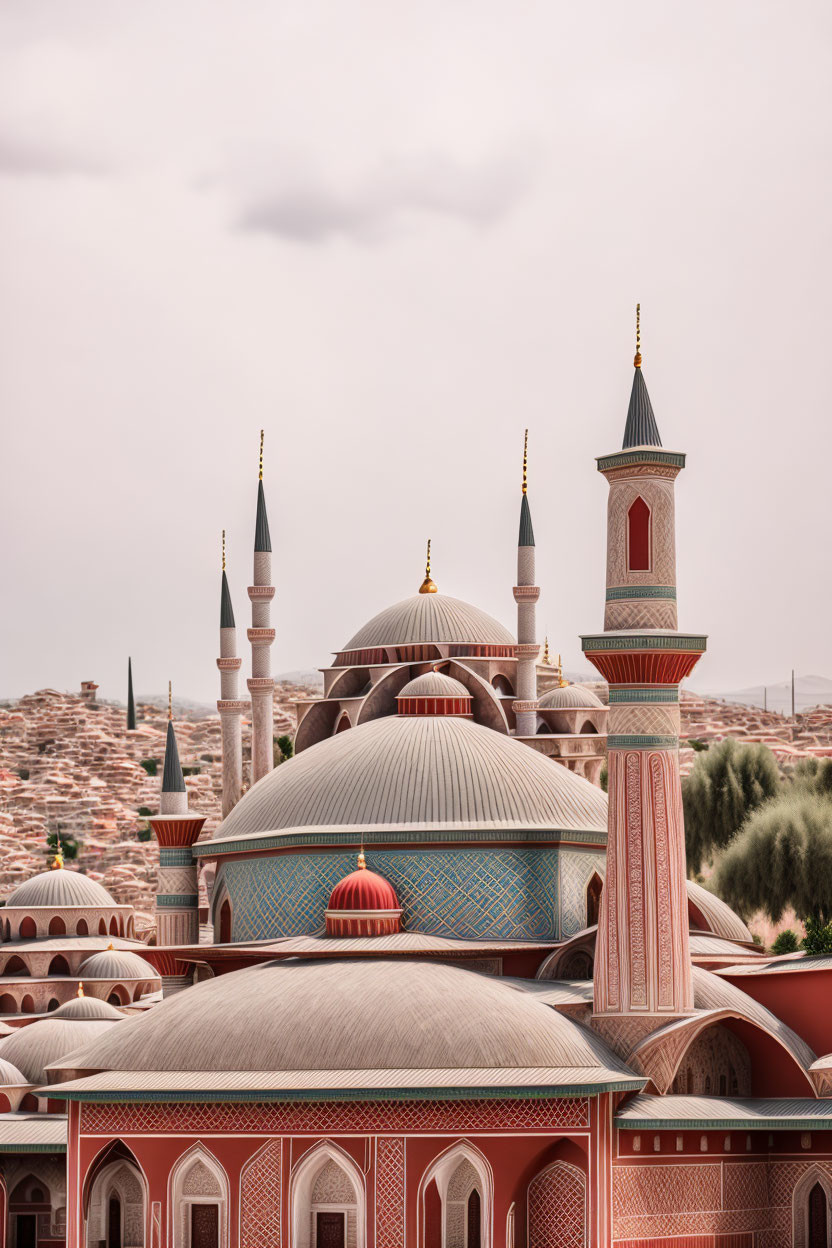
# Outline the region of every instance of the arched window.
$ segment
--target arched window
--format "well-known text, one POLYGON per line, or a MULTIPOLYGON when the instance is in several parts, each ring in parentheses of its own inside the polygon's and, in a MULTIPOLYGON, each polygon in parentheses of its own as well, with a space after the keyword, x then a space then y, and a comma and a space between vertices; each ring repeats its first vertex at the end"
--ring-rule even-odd
POLYGON ((118 936, 118 925, 116 917, 112 916, 110 921, 109 928, 109 934, 112 935, 118 936))
POLYGON ((514 692, 509 680, 505 675, 498 673, 492 679, 491 683, 493 688, 500 694, 506 696, 513 696, 514 692))
POLYGON ((792 1241, 794 1248, 828 1248, 832 1231, 832 1182, 827 1174, 816 1165, 807 1168, 793 1188, 792 1201, 793 1212, 792 1241))
POLYGON ((175 1248, 225 1248, 227 1237, 228 1182, 224 1170, 214 1156, 201 1145, 195 1145, 177 1162, 171 1178, 172 1190, 172 1204, 175 1219, 173 1240, 175 1248))
POLYGON ((435 1248, 440 1243, 446 1248, 491 1248, 491 1212, 493 1200, 493 1181, 490 1168, 479 1150, 466 1142, 453 1147, 436 1160, 423 1177, 422 1185, 425 1226, 422 1240, 423 1248, 435 1248), (437 1237, 436 1225, 440 1227, 441 1237, 437 1237))
POLYGON ((293 1173, 291 1183, 291 1201, 294 1248, 365 1248, 365 1202, 363 1177, 352 1159, 338 1147, 325 1142, 309 1151, 293 1173))
POLYGON ((350 720, 348 715, 345 711, 340 717, 335 728, 335 735, 336 735, 351 728, 350 720))
POLYGON ((34 919, 30 916, 26 916, 21 922, 19 926, 19 935, 20 939, 35 939, 37 935, 37 928, 34 919))
POLYGON ((130 995, 125 987, 118 985, 112 990, 107 999, 108 1003, 117 1007, 129 1003, 130 995))
POLYGON ((85 918, 80 918, 76 924, 76 934, 80 936, 85 936, 89 934, 88 924, 85 918))
POLYGON ((56 975, 68 976, 70 972, 69 964, 63 955, 56 955, 51 961, 47 972, 48 976, 58 976, 56 975))
POLYGON ((26 994, 23 998, 20 1007, 21 1013, 35 1013, 35 1007, 33 998, 30 994, 26 994))
POLYGON ((651 571, 651 515, 649 506, 640 495, 631 505, 628 512, 628 571, 651 571))
POLYGON ((66 925, 63 918, 56 915, 50 920, 47 933, 51 936, 61 936, 66 934, 66 925))
POLYGON ((51 1012, 58 1008, 59 1008, 60 1002, 55 998, 51 998, 48 1003, 47 1008, 47 1012, 51 1012))
POLYGON ((123 1145, 118 1143, 106 1150, 94 1164, 88 1180, 86 1242, 87 1248, 143 1248, 146 1241, 146 1195, 144 1178, 130 1151, 123 1145))
POLYGON ((0 1014, 17 1014, 17 1003, 15 997, 8 993, 0 995, 0 1014))
POLYGON ((220 909, 219 940, 220 943, 227 943, 231 942, 232 936, 232 909, 229 899, 225 898, 220 909))
POLYGON ((527 1213, 528 1248, 549 1248, 553 1245, 584 1245, 586 1241, 586 1177, 578 1167, 558 1160, 546 1168, 533 1179, 528 1188, 527 1213))
POLYGON ((2 975, 14 978, 26 977, 30 977, 30 970, 26 963, 17 955, 13 955, 6 963, 2 975))
POLYGON ((99 921, 99 935, 107 935, 107 929, 105 919, 102 917, 99 921))
POLYGON ((586 926, 590 927, 598 923, 603 883, 598 872, 594 872, 588 883, 586 893, 586 926))

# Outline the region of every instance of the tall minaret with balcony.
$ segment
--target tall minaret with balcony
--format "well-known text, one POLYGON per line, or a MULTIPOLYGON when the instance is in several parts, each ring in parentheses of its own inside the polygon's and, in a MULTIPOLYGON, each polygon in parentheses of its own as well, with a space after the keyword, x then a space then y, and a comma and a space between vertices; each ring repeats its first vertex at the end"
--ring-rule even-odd
POLYGON ((582 637, 583 651, 609 683, 608 789, 609 797, 607 864, 599 921, 594 972, 594 1015, 596 1023, 612 1042, 626 1034, 632 1041, 634 1017, 643 1019, 645 1031, 694 1008, 688 930, 684 828, 679 768, 679 686, 705 650, 706 637, 677 631, 674 501, 674 483, 686 460, 684 454, 663 449, 642 370, 639 308, 634 376, 622 451, 598 458, 598 469, 609 482, 605 633, 582 637))
POLYGON ((273 725, 274 680, 271 675, 271 649, 275 636, 270 620, 271 602, 275 594, 275 589, 271 582, 271 544, 263 484, 263 432, 261 429, 260 442, 259 476, 255 532, 253 582, 247 591, 252 604, 252 626, 246 633, 252 648, 252 676, 247 682, 252 704, 252 783, 258 781, 272 769, 274 764, 273 725))
MULTIPOLYGON (((158 946, 196 945, 199 941, 197 870, 191 848, 197 840, 205 822, 205 818, 189 812, 187 794, 172 719, 172 692, 169 684, 169 710, 160 805, 160 813, 149 820, 159 844, 160 864, 155 908, 158 946)), ((164 996, 187 985, 191 982, 186 974, 166 974, 162 973, 164 996)), ((174 964, 175 968, 187 969, 182 964, 174 964)))
POLYGON ((536 605, 541 590, 535 584, 535 543, 527 491, 528 430, 525 430, 522 484, 517 567, 517 583, 513 591, 517 609, 517 658, 516 699, 512 705, 515 715, 515 732, 517 736, 534 736, 537 728, 537 664, 540 648, 536 640, 536 605))
POLYGON ((221 696, 217 704, 221 720, 222 744, 222 817, 226 817, 240 798, 242 790, 242 743, 241 714, 248 710, 248 703, 240 699, 238 682, 242 659, 236 655, 236 627, 226 571, 225 529, 222 533, 222 568, 220 624, 220 656, 217 661, 221 676, 221 696))

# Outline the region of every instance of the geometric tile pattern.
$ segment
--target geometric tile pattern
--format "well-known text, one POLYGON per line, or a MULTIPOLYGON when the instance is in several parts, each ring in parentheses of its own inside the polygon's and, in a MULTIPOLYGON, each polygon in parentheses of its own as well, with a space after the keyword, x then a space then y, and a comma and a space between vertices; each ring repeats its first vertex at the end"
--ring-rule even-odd
POLYGON ((377 1145, 376 1198, 376 1240, 380 1248, 404 1248, 405 1242, 404 1210, 405 1206, 405 1147, 403 1137, 379 1138, 377 1145))
POLYGON ((220 1132, 260 1132, 265 1134, 330 1133, 341 1131, 429 1132, 448 1131, 454 1134, 471 1131, 576 1128, 589 1126, 589 1109, 586 1097, 544 1100, 524 1099, 499 1101, 473 1101, 238 1103, 233 1102, 173 1104, 151 1102, 128 1104, 86 1103, 81 1106, 82 1131, 98 1134, 119 1134, 125 1132, 181 1133, 220 1132))
POLYGON ((613 1167, 613 1236, 617 1241, 721 1235, 736 1235, 767 1232, 771 1225, 771 1210, 768 1202, 765 1163, 726 1163, 724 1168, 725 1192, 723 1204, 723 1167, 718 1163, 699 1163, 687 1161, 676 1165, 648 1164, 613 1167))
POLYGON ((528 1248, 583 1248, 586 1243, 586 1183, 584 1173, 574 1166, 559 1162, 550 1166, 534 1179, 528 1188, 528 1248))
POLYGON ((561 905, 560 909, 561 937, 565 939, 572 936, 586 927, 587 913, 587 886, 593 874, 597 872, 603 881, 606 864, 606 854, 602 851, 578 851, 560 850, 560 871, 561 905))
MULTIPOLYGON (((560 939, 559 888, 559 849, 449 849, 432 850, 372 850, 368 865, 389 880, 398 894, 404 928, 430 934, 463 938, 560 939)), ((222 863, 214 892, 218 896, 223 881, 233 902, 233 940, 238 941, 311 934, 324 928, 326 903, 335 884, 356 867, 354 852, 286 855, 222 863)), ((572 926, 586 901, 568 883, 563 891, 572 926)))
POLYGON ((240 1248, 281 1248, 281 1141, 277 1139, 269 1142, 244 1168, 241 1178, 241 1235, 240 1248))

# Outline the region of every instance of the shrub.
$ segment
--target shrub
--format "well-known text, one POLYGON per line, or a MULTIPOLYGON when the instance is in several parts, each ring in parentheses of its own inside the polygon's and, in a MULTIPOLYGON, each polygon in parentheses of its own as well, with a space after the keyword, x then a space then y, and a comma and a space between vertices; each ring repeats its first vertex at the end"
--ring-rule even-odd
POLYGON ((824 923, 811 915, 805 920, 806 936, 802 942, 802 946, 806 953, 811 955, 832 953, 832 922, 824 923))
POLYGON ((695 873, 718 850, 729 844, 751 812, 780 792, 781 786, 777 765, 773 753, 762 745, 743 745, 729 738, 698 755, 691 773, 682 782, 687 857, 689 870, 695 873))
POLYGON ((156 776, 158 769, 158 759, 146 759, 141 761, 140 765, 146 772, 150 776, 156 776))
POLYGON ((772 944, 772 953, 778 956, 789 953, 796 952, 800 947, 800 941, 794 929, 786 928, 779 933, 772 944))

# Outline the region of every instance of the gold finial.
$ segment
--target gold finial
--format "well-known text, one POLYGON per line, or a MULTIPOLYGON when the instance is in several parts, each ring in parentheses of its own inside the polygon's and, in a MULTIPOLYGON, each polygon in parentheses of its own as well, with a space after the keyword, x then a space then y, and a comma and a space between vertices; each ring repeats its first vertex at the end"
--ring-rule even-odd
POLYGON ((168 703, 168 719, 172 721, 172 681, 169 680, 169 687, 168 694, 169 692, 168 703))
POLYGON ((438 588, 431 578, 431 540, 428 539, 427 544, 426 567, 425 578, 419 590, 420 594, 438 593, 438 588))
POLYGON ((551 661, 549 649, 549 645, 548 636, 546 636, 544 642, 544 649, 542 661, 544 665, 551 665, 551 661))
POLYGON ((112 942, 112 941, 108 943, 107 950, 110 951, 114 951, 114 946, 112 942))
POLYGON ((559 652, 558 657, 557 670, 559 682, 559 686, 563 688, 567 686, 569 682, 565 679, 563 674, 562 657, 559 652))
POLYGON ((634 366, 639 369, 642 363, 640 331, 640 303, 637 303, 636 308, 636 353, 634 359, 634 366))
POLYGON ((84 998, 84 989, 83 982, 79 981, 76 994, 78 998, 84 998))
POLYGON ((222 571, 225 572, 226 570, 226 532, 224 528, 222 531, 222 571))
POLYGON ((528 441, 528 429, 525 429, 523 461, 522 490, 523 495, 527 495, 527 463, 528 441))
POLYGON ((363 846, 362 844, 357 860, 357 866, 360 871, 366 869, 366 860, 363 846))
POLYGON ((263 481, 263 457, 264 435, 264 430, 261 428, 260 435, 259 469, 259 480, 263 481))

